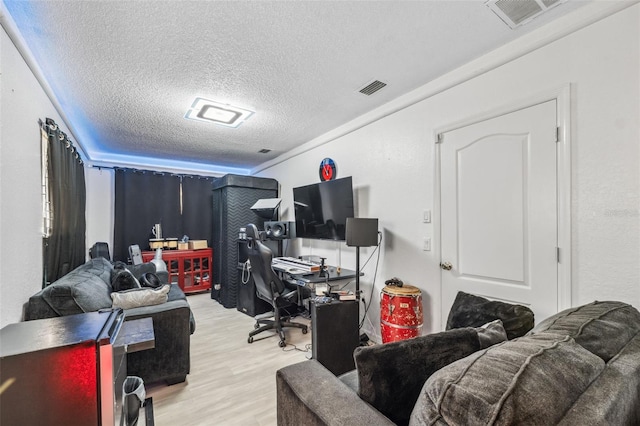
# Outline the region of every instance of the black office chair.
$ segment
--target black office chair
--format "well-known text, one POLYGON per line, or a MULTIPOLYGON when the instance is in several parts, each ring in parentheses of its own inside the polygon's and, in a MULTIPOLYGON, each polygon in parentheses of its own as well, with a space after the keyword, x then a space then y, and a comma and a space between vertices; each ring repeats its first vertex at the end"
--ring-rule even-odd
POLYGON ((255 330, 249 332, 248 343, 252 343, 255 335, 266 330, 275 329, 280 337, 279 346, 284 348, 286 345, 283 327, 294 327, 301 328, 304 335, 309 330, 306 325, 289 321, 289 316, 281 316, 280 309, 295 305, 297 298, 297 289, 287 289, 282 281, 272 268, 271 264, 273 256, 272 251, 260 240, 258 228, 253 224, 248 224, 246 228, 248 256, 255 285, 257 296, 271 304, 274 310, 273 317, 261 315, 256 316, 255 330))

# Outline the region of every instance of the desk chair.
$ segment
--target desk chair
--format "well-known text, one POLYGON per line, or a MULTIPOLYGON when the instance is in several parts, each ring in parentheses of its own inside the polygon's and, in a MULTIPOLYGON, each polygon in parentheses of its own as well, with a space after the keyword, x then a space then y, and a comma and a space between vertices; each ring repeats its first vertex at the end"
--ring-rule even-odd
POLYGON ((253 223, 246 226, 248 257, 251 267, 251 272, 255 284, 257 296, 271 304, 273 308, 273 319, 269 319, 271 314, 266 317, 262 315, 256 316, 255 329, 249 333, 248 344, 253 342, 253 336, 266 330, 275 329, 280 337, 279 346, 284 348, 286 345, 283 327, 294 327, 301 328, 303 335, 307 333, 308 327, 303 324, 288 321, 290 317, 281 317, 280 309, 295 305, 298 295, 296 289, 287 289, 282 281, 272 268, 273 252, 260 240, 258 228, 253 223))

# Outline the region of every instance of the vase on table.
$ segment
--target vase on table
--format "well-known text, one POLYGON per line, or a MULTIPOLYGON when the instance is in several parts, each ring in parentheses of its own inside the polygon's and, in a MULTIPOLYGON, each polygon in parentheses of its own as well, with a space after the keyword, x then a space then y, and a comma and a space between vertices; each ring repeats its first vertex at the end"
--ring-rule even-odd
POLYGON ((156 272, 166 272, 167 268, 166 264, 162 259, 162 249, 157 247, 154 258, 150 261, 155 265, 156 269, 156 272))

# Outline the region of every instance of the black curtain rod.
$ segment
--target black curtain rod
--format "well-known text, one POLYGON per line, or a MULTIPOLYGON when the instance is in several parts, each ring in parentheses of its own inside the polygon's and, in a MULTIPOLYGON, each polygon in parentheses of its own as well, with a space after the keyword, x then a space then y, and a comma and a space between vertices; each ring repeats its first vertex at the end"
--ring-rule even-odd
POLYGON ((189 174, 183 174, 150 170, 130 168, 117 166, 111 166, 91 165, 92 168, 103 169, 108 169, 117 171, 121 171, 137 173, 151 173, 159 175, 165 175, 176 176, 182 178, 193 178, 209 180, 209 179, 214 180, 219 179, 211 176, 205 176, 189 174))
POLYGON ((58 132, 58 138, 60 142, 65 144, 66 149, 70 149, 72 153, 79 162, 80 164, 84 163, 79 151, 71 140, 64 131, 61 130, 54 120, 50 118, 46 118, 44 123, 40 118, 38 121, 42 129, 49 135, 50 131, 58 132))

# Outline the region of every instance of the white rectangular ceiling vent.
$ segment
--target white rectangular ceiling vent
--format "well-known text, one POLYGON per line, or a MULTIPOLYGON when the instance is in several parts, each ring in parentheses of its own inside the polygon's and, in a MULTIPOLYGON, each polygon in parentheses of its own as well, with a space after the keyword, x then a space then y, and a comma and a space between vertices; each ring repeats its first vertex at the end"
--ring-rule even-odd
POLYGON ((560 4, 567 0, 488 0, 485 4, 512 29, 525 24, 541 14, 560 4))

